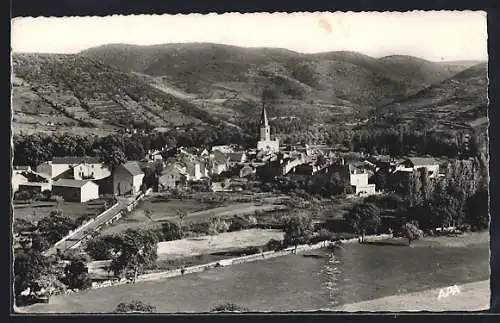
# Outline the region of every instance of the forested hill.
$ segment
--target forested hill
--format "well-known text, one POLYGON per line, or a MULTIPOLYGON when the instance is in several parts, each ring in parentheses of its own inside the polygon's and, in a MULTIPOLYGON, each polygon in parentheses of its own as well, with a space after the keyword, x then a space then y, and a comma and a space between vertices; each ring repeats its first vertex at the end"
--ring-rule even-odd
POLYGON ((213 124, 217 122, 216 118, 191 103, 164 92, 152 86, 140 77, 130 73, 125 73, 91 58, 78 55, 28 54, 13 54, 13 96, 14 126, 30 118, 38 122, 51 122, 62 127, 76 126, 94 128, 112 128, 116 126, 170 127, 189 123, 200 124, 206 123, 213 124))
POLYGON ((454 122, 458 123, 469 124, 474 127, 487 123, 487 109, 488 103, 487 94, 488 88, 487 67, 487 63, 481 63, 468 68, 441 82, 428 87, 406 98, 399 100, 387 105, 380 107, 378 112, 382 115, 392 112, 396 112, 401 115, 412 118, 416 116, 423 117, 435 117, 448 122, 454 122))
POLYGON ((265 98, 270 101, 270 114, 302 115, 315 116, 321 120, 331 116, 347 115, 352 116, 359 112, 364 113, 372 107, 399 97, 403 97, 450 77, 454 73, 440 64, 409 56, 393 56, 377 59, 359 53, 343 51, 314 54, 304 54, 282 49, 270 48, 246 48, 217 44, 198 43, 194 44, 171 44, 147 46, 120 44, 106 45, 89 49, 80 53, 126 72, 134 72, 144 74, 166 88, 178 90, 204 100, 208 111, 220 111, 226 109, 228 113, 245 116, 256 116, 263 92, 265 98))
POLYGON ((13 85, 14 133, 68 130, 75 132, 111 133, 122 127, 150 128, 159 127, 171 129, 177 126, 195 127, 200 126, 208 127, 221 124, 242 126, 241 120, 257 120, 262 102, 266 104, 271 118, 290 117, 307 126, 323 123, 347 123, 364 119, 374 108, 415 98, 417 102, 423 93, 455 78, 466 88, 469 76, 474 83, 474 75, 464 70, 468 65, 457 62, 451 65, 426 61, 416 57, 396 55, 376 59, 356 52, 329 52, 314 54, 304 54, 277 48, 245 48, 223 45, 201 43, 197 44, 172 44, 148 46, 117 44, 92 48, 75 55, 37 54, 13 54, 13 85))

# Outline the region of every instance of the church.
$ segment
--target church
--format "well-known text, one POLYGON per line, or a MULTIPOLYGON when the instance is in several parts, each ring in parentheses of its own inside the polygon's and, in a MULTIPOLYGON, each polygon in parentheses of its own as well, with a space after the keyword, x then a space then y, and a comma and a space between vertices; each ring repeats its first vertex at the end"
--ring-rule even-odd
POLYGON ((257 150, 271 152, 275 153, 279 152, 279 139, 271 140, 271 134, 266 111, 265 106, 263 105, 260 122, 260 139, 257 143, 257 150))

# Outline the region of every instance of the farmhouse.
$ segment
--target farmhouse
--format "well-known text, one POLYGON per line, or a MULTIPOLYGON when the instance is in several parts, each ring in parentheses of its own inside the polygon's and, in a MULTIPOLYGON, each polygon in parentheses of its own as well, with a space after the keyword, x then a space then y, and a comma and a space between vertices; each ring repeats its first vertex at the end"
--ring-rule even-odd
POLYGON ((104 178, 110 175, 109 169, 96 157, 54 157, 52 161, 44 162, 37 167, 37 172, 48 175, 52 179, 58 179, 63 178, 80 180, 93 178, 94 179, 99 179, 104 178))
POLYGON ((246 152, 239 152, 235 153, 230 153, 229 156, 229 166, 232 167, 243 163, 247 161, 247 157, 245 153, 246 152))
POLYGON ((434 178, 439 176, 439 163, 433 158, 412 157, 408 158, 398 165, 397 170, 401 170, 408 169, 416 170, 424 168, 426 169, 428 173, 430 178, 434 178))
POLYGON ((19 189, 19 185, 28 182, 28 178, 26 177, 21 173, 16 173, 14 172, 11 179, 12 185, 12 191, 13 193, 17 191, 19 189))
POLYGON ((49 192, 52 188, 52 183, 48 182, 27 182, 19 184, 18 189, 20 191, 27 191, 33 193, 40 193, 49 190, 49 192))
POLYGON ((172 163, 174 164, 169 164, 158 179, 159 183, 159 190, 162 191, 168 189, 172 189, 180 187, 185 185, 187 180, 184 170, 181 166, 176 163, 172 163))
POLYGON ((78 202, 82 203, 99 198, 99 186, 91 181, 87 180, 61 179, 53 183, 52 188, 52 194, 62 196, 64 201, 71 202, 78 202))
POLYGON ((128 162, 118 166, 113 173, 113 193, 119 195, 133 195, 137 194, 140 190, 145 174, 141 169, 137 162, 128 162))
POLYGON ((215 150, 211 155, 209 161, 211 170, 210 173, 213 174, 220 174, 223 172, 227 171, 229 162, 229 157, 221 151, 215 150))

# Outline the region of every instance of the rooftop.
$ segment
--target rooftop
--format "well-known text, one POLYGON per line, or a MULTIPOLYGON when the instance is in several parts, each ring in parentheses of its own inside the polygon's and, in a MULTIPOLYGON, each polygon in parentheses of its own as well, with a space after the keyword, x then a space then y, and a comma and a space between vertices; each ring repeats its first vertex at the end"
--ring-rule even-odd
POLYGON ((92 181, 86 180, 81 180, 65 179, 61 179, 52 184, 54 185, 53 186, 67 187, 80 188, 92 181))
POLYGON ((84 163, 91 164, 101 164, 101 160, 97 157, 93 157, 85 156, 81 157, 71 156, 68 156, 64 157, 54 157, 52 160, 52 164, 80 164, 84 163))
POLYGON ((124 164, 122 164, 123 168, 130 174, 133 176, 144 174, 140 167, 138 163, 134 161, 132 161, 124 164))

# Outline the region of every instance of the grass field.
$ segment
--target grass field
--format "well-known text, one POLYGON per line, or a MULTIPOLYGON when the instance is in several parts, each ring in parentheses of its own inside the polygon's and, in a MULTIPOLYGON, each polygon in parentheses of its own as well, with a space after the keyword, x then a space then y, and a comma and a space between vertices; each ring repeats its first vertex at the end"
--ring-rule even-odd
POLYGON ((271 204, 256 205, 254 202, 247 203, 229 202, 225 202, 226 206, 216 207, 209 203, 201 203, 197 200, 193 199, 187 199, 181 200, 173 199, 169 200, 155 199, 150 199, 145 201, 139 206, 129 215, 121 219, 114 224, 101 231, 102 235, 116 234, 124 231, 128 229, 150 229, 160 227, 163 221, 179 221, 177 212, 181 210, 188 212, 188 215, 184 218, 184 223, 189 223, 205 221, 213 217, 229 218, 238 215, 253 214, 257 211, 263 212, 273 210, 283 206, 271 204), (145 215, 145 209, 152 210, 151 219, 145 215))
MULTIPOLYGON (((15 205, 14 210, 14 219, 21 219, 29 221, 38 221, 48 216, 50 212, 58 207, 56 202, 35 202, 27 205, 15 205)), ((89 203, 67 202, 63 202, 59 208, 62 210, 64 216, 67 216, 74 220, 83 215, 96 215, 96 210, 103 206, 104 200, 97 200, 89 203)))
POLYGON ((382 311, 398 312, 403 311, 422 311, 422 310, 434 312, 451 311, 480 311, 489 309, 490 297, 490 280, 482 281, 457 285, 459 294, 439 298, 440 288, 427 290, 420 292, 410 293, 402 295, 384 297, 378 299, 343 305, 335 310, 350 312, 369 311, 373 312, 382 311))
MULTIPOLYGON (((398 297, 407 297, 408 302, 414 302, 414 309, 428 301, 428 293, 410 294, 454 285, 469 286, 465 284, 489 280, 489 237, 488 232, 453 238, 435 238, 416 242, 412 247, 350 244, 346 245, 332 258, 317 250, 312 258, 306 253, 235 265, 204 272, 158 281, 144 282, 80 292, 72 295, 52 297, 49 304, 39 304, 23 309, 28 312, 51 313, 100 313, 113 311, 120 302, 138 300, 156 305, 158 312, 204 312, 221 303, 230 302, 242 305, 253 311, 302 311, 324 309, 338 310, 344 305, 390 297, 377 305, 366 305, 366 310, 384 310, 401 301, 398 297), (415 298, 423 298, 418 303, 415 298)), ((457 309, 461 304, 457 296, 442 304, 441 309, 457 309)), ((474 290, 478 293, 485 286, 476 286, 474 290)), ((484 301, 484 297, 473 300, 480 303, 484 301)))
POLYGON ((260 246, 265 245, 270 239, 283 240, 283 232, 278 230, 271 230, 252 229, 239 231, 223 233, 213 236, 204 236, 196 238, 185 239, 158 243, 158 256, 159 260, 180 258, 220 252, 254 246, 260 246))

